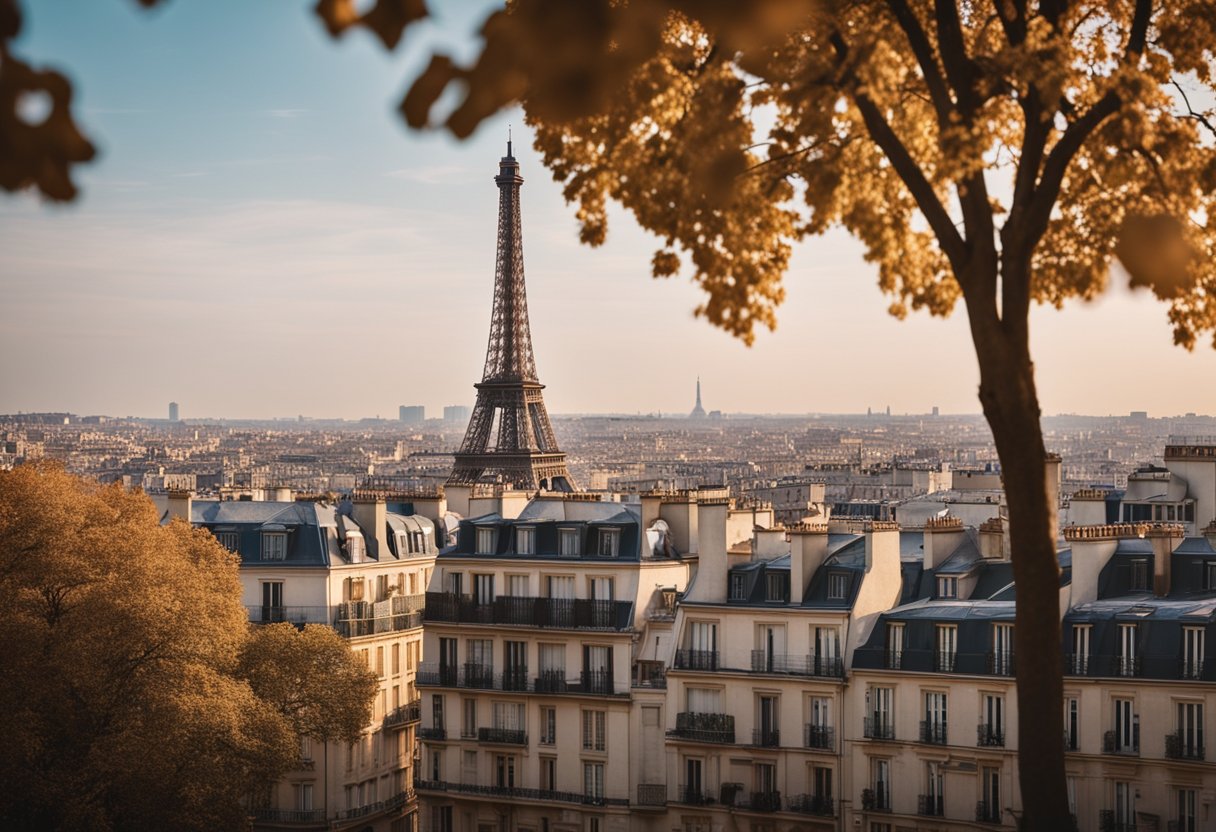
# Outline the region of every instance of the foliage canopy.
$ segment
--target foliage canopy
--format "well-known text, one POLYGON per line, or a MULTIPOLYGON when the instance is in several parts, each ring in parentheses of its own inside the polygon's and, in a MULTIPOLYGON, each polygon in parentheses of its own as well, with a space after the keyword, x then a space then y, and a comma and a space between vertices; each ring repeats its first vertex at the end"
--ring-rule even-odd
POLYGON ((246 822, 245 800, 258 785, 275 781, 297 761, 300 735, 350 739, 367 720, 375 681, 337 634, 324 628, 299 633, 290 626, 252 633, 242 604, 237 560, 208 533, 179 520, 163 526, 147 497, 82 481, 51 465, 27 465, 0 474, 0 653, 0 730, 7 740, 0 749, 0 778, 7 784, 0 799, 0 818, 7 829, 240 829, 246 822), (280 691, 295 684, 307 692, 314 707, 301 712, 280 691))

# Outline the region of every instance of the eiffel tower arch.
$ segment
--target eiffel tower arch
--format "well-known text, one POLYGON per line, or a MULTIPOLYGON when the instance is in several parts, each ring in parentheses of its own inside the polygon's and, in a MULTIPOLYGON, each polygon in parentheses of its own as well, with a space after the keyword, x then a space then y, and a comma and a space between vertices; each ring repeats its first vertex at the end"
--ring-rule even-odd
POLYGON ((506 155, 500 161, 500 170, 495 179, 499 192, 497 256, 492 318, 482 381, 476 384, 477 398, 463 442, 455 455, 455 463, 447 485, 470 485, 486 482, 500 482, 528 490, 572 491, 577 489, 567 469, 565 453, 559 450, 543 399, 544 386, 538 380, 530 332, 524 274, 519 196, 522 177, 509 140, 506 155))

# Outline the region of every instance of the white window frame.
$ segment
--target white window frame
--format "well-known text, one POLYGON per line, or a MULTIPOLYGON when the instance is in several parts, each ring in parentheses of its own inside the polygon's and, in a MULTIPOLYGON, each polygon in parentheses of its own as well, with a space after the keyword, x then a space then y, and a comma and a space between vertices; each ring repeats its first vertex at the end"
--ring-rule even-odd
POLYGON ((488 527, 476 527, 475 554, 484 555, 493 554, 495 551, 495 529, 488 527))
POLYGON ((287 547, 287 532, 263 532, 261 536, 261 560, 266 561, 272 560, 277 561, 282 561, 286 559, 287 547))
POLYGON ((846 572, 833 572, 828 574, 828 600, 842 600, 846 599, 850 583, 850 575, 846 572))
POLYGON ((559 542, 559 556, 564 557, 577 557, 581 555, 580 549, 579 530, 576 528, 559 528, 558 532, 559 542))
POLYGON ((602 528, 598 530, 597 552, 599 557, 610 558, 617 558, 619 555, 620 537, 620 529, 612 528, 602 528))
POLYGON ((536 554, 536 548, 535 544, 536 536, 536 529, 532 526, 520 526, 516 528, 516 553, 523 555, 531 555, 536 554))

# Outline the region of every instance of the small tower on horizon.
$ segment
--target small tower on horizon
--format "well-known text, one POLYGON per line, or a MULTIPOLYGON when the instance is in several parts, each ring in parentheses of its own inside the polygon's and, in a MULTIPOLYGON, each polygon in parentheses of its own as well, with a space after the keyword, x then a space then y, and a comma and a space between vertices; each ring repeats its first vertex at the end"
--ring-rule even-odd
POLYGON ((169 403, 169 422, 175 422, 179 421, 179 404, 175 401, 169 403))
POLYGON ((695 419, 702 419, 706 418, 706 413, 702 405, 700 380, 698 375, 696 383, 696 399, 694 408, 690 414, 690 418, 695 419))

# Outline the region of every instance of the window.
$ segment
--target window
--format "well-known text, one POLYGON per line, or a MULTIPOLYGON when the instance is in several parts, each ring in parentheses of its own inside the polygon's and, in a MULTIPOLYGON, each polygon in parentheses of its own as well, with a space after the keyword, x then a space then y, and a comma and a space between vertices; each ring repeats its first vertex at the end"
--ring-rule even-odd
POLYGON ((1114 698, 1113 703, 1114 730, 1108 733, 1105 745, 1105 750, 1112 753, 1138 753, 1139 747, 1139 723, 1138 714, 1134 713, 1134 700, 1123 698, 1114 698))
POLYGON ((865 737, 884 739, 894 739, 893 720, 893 689, 889 687, 872 687, 867 690, 865 737))
POLYGON ((734 601, 742 601, 746 600, 746 576, 742 574, 732 573, 730 577, 729 596, 729 600, 734 601))
POLYGON ((462 702, 463 713, 461 734, 463 738, 475 738, 477 735, 477 700, 474 698, 464 698, 462 702))
POLYGON ((458 596, 463 594, 463 573, 457 572, 449 572, 445 575, 448 585, 448 592, 458 596))
POLYGON ((1175 790, 1175 795, 1174 799, 1176 828, 1177 832, 1194 832, 1198 829, 1196 809, 1196 789, 1180 788, 1175 790))
POLYGON ((540 771, 539 782, 541 791, 556 791, 557 777, 556 773, 557 767, 557 758, 552 756, 543 756, 539 758, 539 767, 540 771))
POLYGON ((1065 751, 1077 751, 1079 747, 1079 699, 1075 696, 1066 696, 1064 701, 1065 751))
POLYGON ((1004 696, 999 694, 984 694, 981 698, 981 721, 978 732, 978 746, 1005 746, 1005 703, 1004 696))
POLYGON ((462 757, 462 776, 465 782, 476 782, 478 774, 478 751, 464 750, 462 757))
POLYGON ((472 575, 473 585, 473 603, 479 605, 487 605, 492 603, 495 598, 494 585, 494 574, 479 574, 475 573, 472 575))
POLYGON ((772 795, 777 791, 776 786, 776 766, 772 763, 755 763, 753 769, 753 782, 755 787, 755 791, 763 795, 772 795))
POLYGON ((535 554, 535 527, 516 527, 516 550, 518 554, 535 554))
POLYGON ((677 653, 677 666, 691 669, 710 670, 717 670, 717 622, 693 621, 689 623, 687 649, 677 653))
POLYGON ((838 677, 842 675, 842 668, 840 654, 840 631, 838 627, 822 627, 816 626, 813 632, 813 641, 814 653, 811 671, 814 675, 821 676, 838 677))
POLYGON ((539 742, 543 745, 554 745, 556 741, 556 708, 543 706, 540 709, 540 737, 539 742))
POLYGON ((828 577, 828 596, 829 600, 844 600, 847 596, 850 584, 850 574, 838 572, 836 573, 830 573, 828 577))
POLYGON ((925 721, 922 726, 922 742, 937 744, 947 744, 947 693, 931 691, 924 694, 925 702, 925 721))
POLYGON ((351 562, 361 562, 365 555, 365 541, 361 534, 355 533, 348 533, 345 540, 347 555, 351 562))
POLYGON ((529 593, 529 576, 525 574, 506 575, 507 587, 507 595, 513 597, 528 597, 529 593))
POLYGON ((938 580, 938 597, 942 599, 954 599, 958 598, 958 581, 957 577, 940 577, 938 580))
POLYGON ((441 729, 445 728, 444 715, 444 696, 437 694, 432 695, 432 728, 441 729))
POLYGON ((721 689, 688 687, 686 691, 687 711, 693 713, 722 713, 721 698, 721 689))
POLYGON ((266 581, 261 584, 262 598, 261 622, 280 622, 285 620, 285 610, 283 606, 283 581, 266 581))
POLYGON ((831 799, 833 795, 833 769, 823 766, 814 766, 812 770, 812 794, 820 800, 821 805, 826 805, 831 799))
POLYGON ((400 675, 400 643, 393 643, 391 647, 391 671, 393 676, 400 675))
POLYGON ((901 623, 888 623, 886 631, 886 665, 888 669, 900 669, 902 664, 902 654, 904 646, 905 625, 901 623))
POLYGON ((431 756, 431 779, 434 781, 443 781, 442 770, 442 750, 438 749, 433 749, 431 756))
POLYGON ((1071 665, 1071 672, 1075 675, 1087 675, 1090 652, 1092 625, 1086 624, 1078 624, 1073 626, 1073 653, 1071 665))
POLYGON ((785 573, 766 573, 766 600, 771 602, 774 601, 786 601, 788 598, 789 575, 785 573))
POLYGON ((753 651, 752 670, 756 672, 782 672, 792 669, 785 653, 785 625, 759 624, 756 627, 755 649, 753 651))
POLYGON ((598 537, 598 553, 600 557, 605 557, 614 558, 618 556, 619 550, 620 529, 600 529, 598 537))
POLYGON ((579 547, 579 533, 577 529, 570 529, 559 529, 559 555, 566 557, 576 557, 580 554, 579 547))
POLYGON ((558 599, 575 599, 575 580, 573 576, 546 576, 547 593, 549 598, 558 599))
POLYGON ((524 703, 504 702, 493 702, 493 728, 502 731, 525 731, 525 707, 524 703))
POLYGON ((1125 676, 1133 676, 1138 675, 1137 635, 1138 624, 1119 624, 1119 652, 1117 658, 1116 675, 1125 676))
POLYGON ((764 747, 776 747, 780 745, 779 726, 779 698, 774 695, 758 695, 756 705, 756 727, 754 731, 753 745, 764 747))
POLYGON ((1134 559, 1130 563, 1129 591, 1146 591, 1150 589, 1148 576, 1149 572, 1147 559, 1134 559))
POLYGON ((584 762, 583 766, 584 780, 584 797, 599 800, 604 798, 604 778, 605 764, 600 762, 584 762))
POLYGON ((601 601, 614 601, 614 580, 610 577, 594 577, 588 579, 588 586, 589 596, 592 600, 601 601))
POLYGON ((937 651, 936 656, 935 669, 942 672, 954 672, 957 644, 957 625, 936 625, 936 633, 937 651))
POLYGON ((496 786, 500 788, 515 788, 516 759, 514 755, 496 755, 495 762, 495 774, 496 786))
MULTIPOLYGON (((891 783, 890 776, 891 772, 890 761, 886 759, 874 759, 871 763, 873 802, 873 809, 890 809, 892 805, 891 800, 891 783)), ((863 807, 865 802, 863 796, 863 807)))
POLYGON ((233 552, 239 552, 239 535, 235 532, 218 532, 214 534, 218 543, 233 552))
POLYGON ((385 674, 385 652, 383 646, 376 646, 375 669, 376 675, 380 678, 384 678, 385 674))
POLYGON ((1182 677, 1188 679, 1202 679, 1204 660, 1205 629, 1201 627, 1193 627, 1185 626, 1182 628, 1183 634, 1183 644, 1182 677))
POLYGON ((565 681, 565 644, 554 644, 540 643, 538 646, 539 670, 542 677, 551 674, 558 676, 565 681))
POLYGON ((262 560, 285 560, 286 556, 286 552, 287 534, 279 532, 262 534, 262 560))
POLYGON ((1127 781, 1115 781, 1113 790, 1114 804, 1113 811, 1116 828, 1131 829, 1136 827, 1136 809, 1135 784, 1127 781))
POLYGON ((981 772, 982 805, 977 812, 980 820, 996 823, 1000 822, 1002 813, 1000 779, 1000 769, 993 767, 984 767, 981 772))
POLYGON ((1176 734, 1166 739, 1166 756, 1177 759, 1187 759, 1198 760, 1204 758, 1203 729, 1203 704, 1199 702, 1177 702, 1176 707, 1176 734))
POLYGON ((582 711, 582 749, 588 751, 606 751, 606 711, 582 711))
POLYGON ((925 815, 940 816, 944 814, 944 776, 942 763, 935 761, 930 761, 925 764, 926 776, 926 790, 921 802, 920 813, 925 815))
POLYGON ((295 785, 296 810, 302 812, 311 812, 313 809, 313 785, 305 783, 295 785))
POLYGON ((494 553, 494 544, 495 530, 491 528, 477 528, 476 533, 476 554, 490 554, 494 553))
POLYGON ((993 644, 992 659, 990 663, 991 673, 998 675, 1012 675, 1014 671, 1014 627, 1010 624, 994 624, 993 629, 993 644))
POLYGON ((1203 588, 1209 591, 1216 590, 1216 560, 1203 561, 1203 588))

